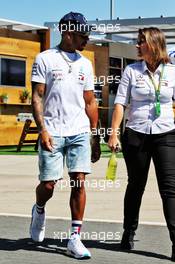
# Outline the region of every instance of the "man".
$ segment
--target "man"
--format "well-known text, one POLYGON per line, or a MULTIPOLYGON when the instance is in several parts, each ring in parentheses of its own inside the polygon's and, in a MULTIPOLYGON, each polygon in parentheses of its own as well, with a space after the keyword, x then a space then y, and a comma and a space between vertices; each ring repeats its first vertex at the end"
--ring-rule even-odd
MULTIPOLYGON (((39 166, 40 172, 39 177, 40 183, 36 189, 36 203, 33 207, 32 212, 32 220, 30 228, 31 238, 37 242, 42 242, 45 234, 45 206, 47 201, 52 197, 56 181, 62 178, 64 161, 65 157, 72 186, 71 187, 70 206, 72 218, 72 223, 71 236, 67 246, 67 253, 77 258, 90 258, 91 254, 85 247, 80 239, 80 232, 85 206, 85 200, 86 198, 84 185, 85 175, 90 173, 90 148, 89 131, 97 127, 98 115, 98 111, 96 102, 93 91, 94 87, 93 70, 90 61, 75 51, 77 50, 82 51, 87 43, 90 32, 90 27, 82 14, 70 12, 63 17, 59 23, 59 29, 61 33, 61 43, 55 48, 43 52, 38 55, 33 66, 32 77, 32 104, 34 117, 40 133, 39 154, 39 166)), ((93 140, 91 158, 94 163, 100 158, 99 140, 93 140)))

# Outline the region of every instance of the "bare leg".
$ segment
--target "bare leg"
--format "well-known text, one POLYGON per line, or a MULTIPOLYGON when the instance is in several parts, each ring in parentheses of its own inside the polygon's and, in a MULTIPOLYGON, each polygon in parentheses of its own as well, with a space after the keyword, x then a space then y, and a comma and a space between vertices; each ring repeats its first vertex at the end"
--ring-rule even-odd
POLYGON ((36 201, 37 205, 42 206, 44 206, 48 200, 52 197, 54 189, 54 186, 56 182, 52 181, 47 181, 49 182, 39 182, 41 183, 37 186, 36 191, 36 201))
POLYGON ((82 220, 83 218, 85 206, 86 200, 86 196, 84 183, 85 177, 84 173, 72 173, 70 174, 71 180, 71 191, 70 202, 70 206, 72 218, 72 220, 82 220))

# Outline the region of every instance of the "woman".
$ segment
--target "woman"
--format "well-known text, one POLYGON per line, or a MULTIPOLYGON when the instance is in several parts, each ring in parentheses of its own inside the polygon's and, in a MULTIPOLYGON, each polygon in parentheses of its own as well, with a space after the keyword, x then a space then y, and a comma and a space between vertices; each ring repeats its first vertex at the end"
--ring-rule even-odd
MULTIPOLYGON (((128 106, 128 114, 125 132, 122 138, 122 143, 123 153, 127 168, 128 176, 128 183, 124 200, 124 232, 122 237, 121 246, 122 249, 131 250, 134 246, 133 238, 138 225, 139 213, 141 202, 147 179, 151 158, 153 159, 160 194, 162 199, 164 215, 167 223, 172 243, 172 261, 175 261, 175 132, 174 117, 172 105, 172 99, 175 94, 175 66, 170 64, 166 49, 166 43, 164 33, 157 28, 151 27, 149 28, 139 29, 138 35, 138 39, 136 47, 138 52, 139 61, 126 67, 121 80, 115 100, 115 107, 112 120, 112 127, 114 132, 120 127, 125 107, 128 106)), ((121 144, 115 132, 110 137, 108 145, 111 149, 115 149, 121 144)))

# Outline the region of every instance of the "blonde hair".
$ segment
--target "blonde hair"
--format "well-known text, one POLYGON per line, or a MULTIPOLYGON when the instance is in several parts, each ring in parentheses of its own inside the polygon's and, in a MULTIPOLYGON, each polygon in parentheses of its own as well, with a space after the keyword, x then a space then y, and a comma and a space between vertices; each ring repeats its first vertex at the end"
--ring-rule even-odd
POLYGON ((152 55, 152 60, 154 63, 156 62, 165 63, 163 64, 170 62, 170 61, 166 48, 166 41, 164 33, 159 29, 155 27, 149 27, 147 28, 139 29, 138 33, 140 38, 144 38, 152 55))

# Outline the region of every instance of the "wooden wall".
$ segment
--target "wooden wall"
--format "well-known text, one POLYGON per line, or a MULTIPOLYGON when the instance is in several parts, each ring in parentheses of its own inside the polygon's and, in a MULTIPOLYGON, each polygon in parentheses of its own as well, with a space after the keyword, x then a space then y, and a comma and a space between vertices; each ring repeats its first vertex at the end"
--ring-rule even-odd
MULTIPOLYGON (((9 145, 17 145, 20 138, 21 134, 24 124, 24 122, 18 122, 16 118, 18 113, 22 112, 26 113, 27 112, 31 112, 31 105, 28 101, 25 105, 20 102, 19 95, 20 91, 24 88, 16 87, 0 86, 0 94, 7 93, 9 97, 7 104, 0 104, 0 146, 9 145)), ((31 93, 31 71, 33 62, 35 57, 40 51, 41 47, 40 40, 39 36, 32 34, 24 32, 24 35, 20 32, 16 32, 16 36, 20 38, 15 38, 15 33, 10 31, 8 33, 6 29, 3 33, 1 29, 0 34, 0 56, 8 56, 13 57, 22 58, 26 60, 26 83, 25 88, 28 89, 31 93), (25 39, 21 39, 23 35, 25 39), (8 37, 10 33, 10 37, 8 37)), ((34 136, 31 137, 35 140, 34 136)))
POLYGON ((87 58, 91 61, 94 71, 94 75, 95 73, 95 52, 92 50, 93 51, 87 50, 86 49, 81 52, 86 58, 87 58))
MULTIPOLYGON (((24 122, 21 122, 17 121, 17 119, 15 115, 0 115, 0 146, 7 146, 14 145, 18 145, 22 130, 23 130, 24 122)), ((37 135, 27 135, 27 139, 37 139, 37 135)), ((32 123, 32 126, 35 126, 35 123, 32 123)))
MULTIPOLYGON (((40 52, 40 43, 35 41, 24 40, 12 38, 0 37, 0 55, 3 56, 9 56, 26 59, 26 87, 31 93, 31 85, 30 81, 31 77, 31 71, 33 62, 36 55, 36 54, 40 52)), ((25 88, 16 87, 0 86, 0 94, 5 93, 7 93, 9 97, 8 102, 10 104, 20 104, 19 95, 20 91, 25 88)))

